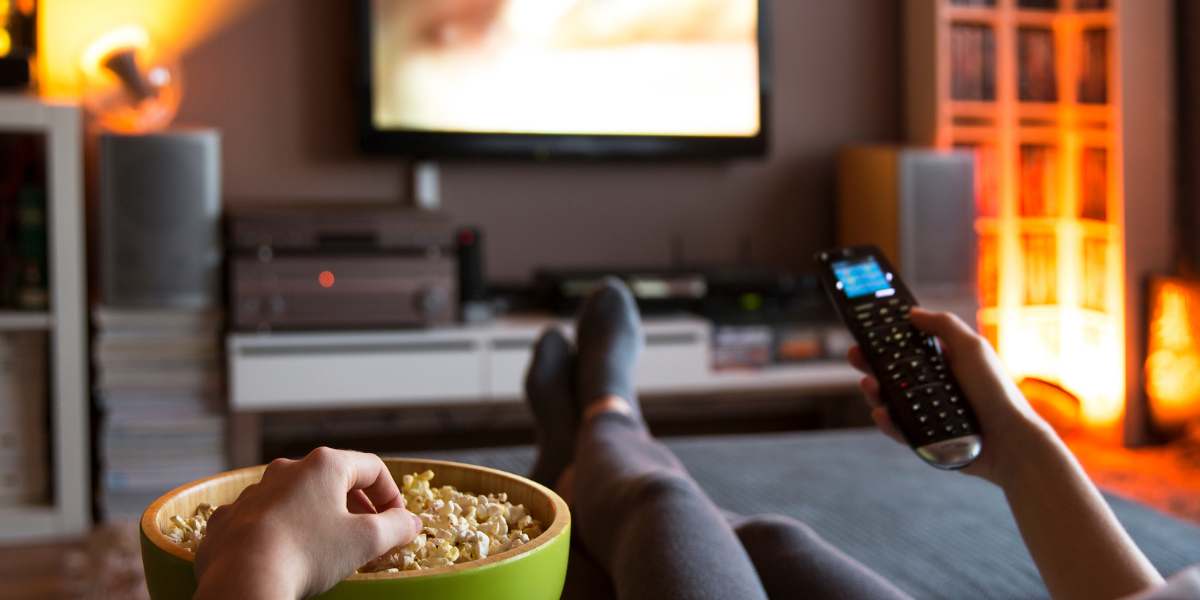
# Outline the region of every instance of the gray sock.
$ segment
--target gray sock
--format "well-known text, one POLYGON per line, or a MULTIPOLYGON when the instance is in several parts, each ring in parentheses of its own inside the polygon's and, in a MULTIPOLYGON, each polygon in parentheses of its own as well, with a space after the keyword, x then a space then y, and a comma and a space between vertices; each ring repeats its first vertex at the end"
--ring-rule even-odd
POLYGON ((558 329, 547 329, 536 344, 534 356, 525 380, 526 397, 534 415, 539 448, 539 454, 530 475, 531 479, 548 487, 553 487, 563 469, 573 461, 578 416, 576 404, 571 394, 572 365, 573 359, 569 345, 558 329))
POLYGON ((577 319, 576 399, 582 413, 590 403, 609 395, 615 395, 628 400, 633 408, 636 420, 641 420, 634 379, 634 372, 644 348, 644 339, 638 309, 632 294, 622 281, 614 277, 606 278, 584 298, 577 319))

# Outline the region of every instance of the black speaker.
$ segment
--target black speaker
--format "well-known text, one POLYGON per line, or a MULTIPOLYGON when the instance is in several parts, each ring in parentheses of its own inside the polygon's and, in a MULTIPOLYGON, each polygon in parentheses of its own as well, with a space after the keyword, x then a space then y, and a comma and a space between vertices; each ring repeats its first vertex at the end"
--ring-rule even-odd
POLYGON ((221 199, 220 134, 214 129, 183 129, 143 135, 102 134, 99 140, 99 186, 101 295, 104 303, 110 306, 180 308, 205 308, 219 304, 221 251, 220 232, 221 199))
POLYGON ((461 320, 470 323, 485 322, 493 318, 494 312, 489 299, 484 278, 483 251, 483 235, 479 228, 463 227, 457 233, 458 251, 460 304, 461 320))

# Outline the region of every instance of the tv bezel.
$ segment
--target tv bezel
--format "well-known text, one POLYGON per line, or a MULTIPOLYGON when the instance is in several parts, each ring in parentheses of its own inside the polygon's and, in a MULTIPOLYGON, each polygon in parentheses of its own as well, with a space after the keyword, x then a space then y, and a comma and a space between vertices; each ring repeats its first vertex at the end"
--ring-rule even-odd
POLYGON ((374 123, 371 0, 357 0, 357 26, 358 54, 357 95, 360 147, 366 154, 409 157, 417 159, 464 158, 532 158, 536 160, 567 158, 596 159, 645 158, 702 159, 763 156, 767 153, 770 116, 770 70, 771 60, 769 0, 758 0, 758 31, 760 126, 758 134, 752 137, 577 134, 524 134, 378 129, 374 123))

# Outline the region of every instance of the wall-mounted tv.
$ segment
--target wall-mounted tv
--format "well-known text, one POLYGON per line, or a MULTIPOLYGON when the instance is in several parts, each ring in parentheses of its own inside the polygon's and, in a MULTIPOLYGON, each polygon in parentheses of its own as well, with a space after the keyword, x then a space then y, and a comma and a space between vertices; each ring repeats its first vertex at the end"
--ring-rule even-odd
POLYGON ((767 0, 359 0, 359 113, 362 148, 369 153, 403 155, 418 158, 479 157, 529 157, 540 159, 567 157, 718 157, 763 155, 766 151, 769 80, 767 0))

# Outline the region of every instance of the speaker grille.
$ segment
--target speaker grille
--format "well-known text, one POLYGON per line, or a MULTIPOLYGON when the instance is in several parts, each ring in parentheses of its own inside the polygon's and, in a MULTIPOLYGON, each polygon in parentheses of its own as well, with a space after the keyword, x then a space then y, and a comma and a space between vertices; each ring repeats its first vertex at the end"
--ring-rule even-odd
POLYGON ((196 130, 134 136, 106 134, 100 139, 102 292, 105 304, 120 306, 208 307, 219 301, 220 261, 220 136, 215 130, 196 130))

